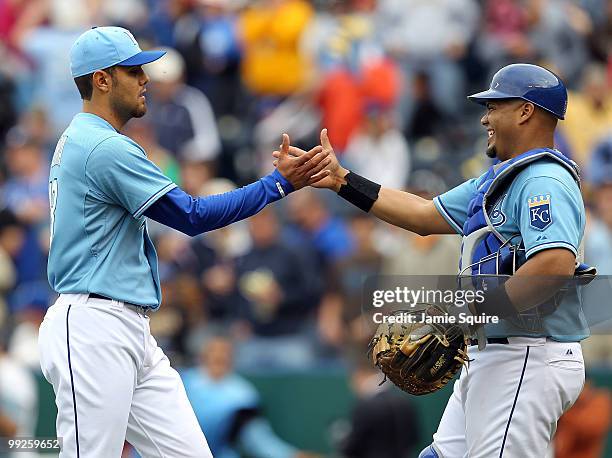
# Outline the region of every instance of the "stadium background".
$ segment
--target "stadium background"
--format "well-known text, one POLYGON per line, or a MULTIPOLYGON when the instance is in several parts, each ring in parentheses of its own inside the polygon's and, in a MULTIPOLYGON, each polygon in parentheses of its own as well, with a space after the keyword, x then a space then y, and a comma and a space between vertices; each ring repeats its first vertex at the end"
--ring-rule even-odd
MULTIPOLYGON (((69 73, 68 50, 77 36, 92 25, 121 25, 131 29, 144 47, 163 46, 171 50, 159 65, 149 66, 148 115, 127 125, 125 132, 144 146, 152 160, 189 193, 202 195, 223 192, 254 180, 271 169, 270 155, 286 131, 295 143, 309 148, 318 142, 318 129, 326 126, 341 161, 356 171, 388 186, 433 196, 486 169, 486 133, 479 124, 480 108, 467 103, 466 94, 485 88, 492 74, 504 64, 521 61, 544 64, 562 76, 570 89, 568 116, 558 129, 557 147, 582 166, 588 215, 585 260, 609 276, 612 269, 612 0, 363 0, 325 1, 285 0, 0 0, 0 365, 0 418, 23 435, 53 435, 53 394, 39 372, 35 332, 53 296, 46 282, 46 255, 48 248, 48 167, 56 140, 81 105, 69 73)), ((207 364, 214 360, 226 371, 238 371, 254 384, 265 417, 279 436, 301 449, 342 456, 357 420, 351 412, 374 395, 379 377, 363 360, 368 337, 360 320, 360 295, 363 276, 381 274, 454 274, 459 242, 455 237, 419 237, 388 226, 356 212, 327 191, 307 190, 293 195, 246 222, 192 239, 157 225, 149 225, 159 252, 164 298, 162 309, 151 317, 152 330, 175 366, 192 375, 204 370, 201 350, 208 347, 207 364), (227 335, 235 343, 233 362, 228 359, 228 345, 209 345, 227 335)), ((578 439, 596 447, 607 435, 612 407, 612 336, 595 336, 584 345, 592 386, 559 433, 558 458, 566 444, 578 439)), ((385 420, 402 434, 417 427, 414 453, 429 442, 449 392, 421 398, 398 397, 410 413, 405 421, 385 420)))

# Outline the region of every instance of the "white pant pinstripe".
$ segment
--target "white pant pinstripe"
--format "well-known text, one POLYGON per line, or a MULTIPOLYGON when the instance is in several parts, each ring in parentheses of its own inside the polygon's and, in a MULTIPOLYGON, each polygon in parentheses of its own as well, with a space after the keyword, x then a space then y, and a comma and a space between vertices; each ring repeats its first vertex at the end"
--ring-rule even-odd
POLYGON ((63 450, 60 457, 93 458, 107 458, 120 457, 125 439, 131 443, 143 457, 181 457, 206 458, 212 455, 187 398, 181 379, 150 333, 148 317, 137 309, 121 302, 90 298, 86 295, 63 294, 48 311, 40 328, 39 341, 42 371, 47 380, 53 385, 58 409, 57 436, 63 438, 63 450))
POLYGON ((476 347, 469 347, 469 355, 472 360, 467 371, 463 368, 460 379, 456 382, 434 438, 434 447, 441 458, 544 458, 554 435, 558 419, 576 400, 583 388, 585 376, 584 365, 580 343, 560 343, 541 338, 513 337, 508 344, 488 344, 485 350, 479 352, 476 347))

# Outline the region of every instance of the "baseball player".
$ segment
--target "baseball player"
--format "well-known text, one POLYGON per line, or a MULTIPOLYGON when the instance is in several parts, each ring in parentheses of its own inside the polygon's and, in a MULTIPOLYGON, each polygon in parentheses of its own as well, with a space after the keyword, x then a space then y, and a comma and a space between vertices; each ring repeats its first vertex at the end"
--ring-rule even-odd
MULTIPOLYGON (((478 335, 488 343, 473 340, 468 348, 470 364, 457 381, 431 445, 421 452, 420 458, 483 458, 500 457, 533 458, 546 456, 558 419, 576 400, 584 384, 584 366, 580 342, 587 335, 570 335, 569 329, 583 329, 578 307, 560 310, 563 319, 552 320, 542 315, 538 327, 533 328, 511 315, 534 307, 547 298, 538 291, 538 279, 565 279, 588 269, 576 264, 584 231, 585 215, 575 164, 553 148, 553 136, 558 120, 564 118, 567 102, 566 88, 558 77, 542 67, 526 64, 514 64, 502 68, 494 76, 489 90, 473 95, 469 99, 487 107, 481 122, 488 134, 487 155, 499 161, 486 172, 431 200, 427 200, 405 192, 385 188, 343 168, 333 155, 332 174, 314 186, 334 189, 344 199, 383 220, 419 234, 457 233, 463 237, 460 272, 472 275, 497 273, 511 275, 506 283, 490 292, 482 304, 474 303, 469 307, 475 315, 482 312, 509 318, 483 326, 478 335), (571 327, 559 327, 559 321, 571 323, 571 327)), ((320 136, 324 150, 332 150, 325 129, 320 136)), ((304 153, 292 146, 290 153, 298 156, 304 153)))
POLYGON ((119 457, 126 439, 145 457, 212 457, 209 448, 190 405, 179 377, 150 333, 148 313, 160 307, 161 296, 156 253, 147 231, 147 217, 191 235, 218 228, 252 215, 270 203, 328 174, 323 169, 330 162, 318 147, 300 159, 288 156, 289 138, 283 137, 283 156, 274 172, 243 188, 224 194, 204 198, 191 196, 182 191, 153 164, 139 145, 119 132, 128 120, 146 114, 146 87, 148 78, 141 66, 164 56, 162 51, 142 51, 130 32, 120 27, 98 27, 83 33, 70 50, 71 72, 83 100, 83 112, 76 115, 59 140, 52 161, 50 174, 51 242, 47 279, 60 296, 49 309, 38 333, 42 373, 53 386, 58 410, 57 435, 63 438, 62 457, 119 457))

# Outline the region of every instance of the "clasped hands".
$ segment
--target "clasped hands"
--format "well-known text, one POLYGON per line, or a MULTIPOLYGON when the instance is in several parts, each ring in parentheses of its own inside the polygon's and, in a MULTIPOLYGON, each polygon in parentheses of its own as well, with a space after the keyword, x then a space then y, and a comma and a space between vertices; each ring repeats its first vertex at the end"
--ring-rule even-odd
POLYGON ((284 177, 293 185, 296 190, 308 185, 318 188, 326 188, 338 192, 341 185, 345 183, 344 177, 350 172, 341 166, 335 154, 328 137, 327 129, 323 129, 320 135, 321 143, 310 150, 306 151, 291 145, 288 134, 283 134, 283 139, 278 151, 273 152, 274 159, 273 164, 284 177))

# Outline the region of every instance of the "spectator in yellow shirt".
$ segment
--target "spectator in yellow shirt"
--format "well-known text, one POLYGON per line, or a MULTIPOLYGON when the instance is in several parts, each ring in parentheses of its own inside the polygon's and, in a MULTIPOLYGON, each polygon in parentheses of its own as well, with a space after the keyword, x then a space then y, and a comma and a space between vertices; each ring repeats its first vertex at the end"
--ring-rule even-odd
POLYGON ((612 99, 610 88, 606 80, 606 72, 604 66, 594 64, 585 69, 581 92, 570 92, 569 97, 569 103, 565 121, 560 124, 561 131, 570 145, 572 158, 580 165, 584 167, 588 164, 592 152, 596 145, 602 141, 606 134, 612 131, 612 99))
POLYGON ((243 42, 244 53, 242 64, 242 75, 245 85, 255 96, 286 96, 301 88, 306 76, 307 63, 299 48, 300 38, 313 15, 313 10, 309 3, 303 0, 261 0, 253 2, 242 14, 239 21, 239 28, 243 42))

